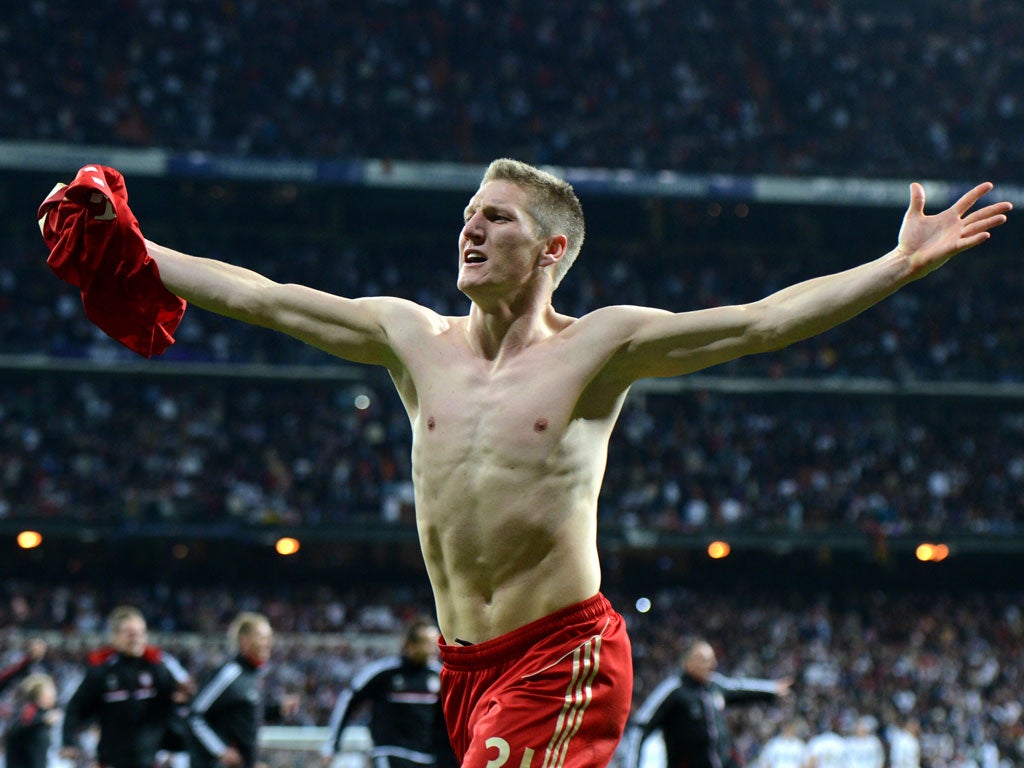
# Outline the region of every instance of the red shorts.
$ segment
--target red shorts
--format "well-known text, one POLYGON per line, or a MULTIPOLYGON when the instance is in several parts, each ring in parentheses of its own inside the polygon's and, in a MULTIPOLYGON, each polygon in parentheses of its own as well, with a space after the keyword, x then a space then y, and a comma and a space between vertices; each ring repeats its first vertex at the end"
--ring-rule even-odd
POLYGON ((600 593, 586 601, 570 606, 497 638, 469 646, 440 644, 443 711, 453 747, 464 768, 592 768, 607 766, 617 748, 629 714, 633 689, 632 650, 623 619, 600 593))

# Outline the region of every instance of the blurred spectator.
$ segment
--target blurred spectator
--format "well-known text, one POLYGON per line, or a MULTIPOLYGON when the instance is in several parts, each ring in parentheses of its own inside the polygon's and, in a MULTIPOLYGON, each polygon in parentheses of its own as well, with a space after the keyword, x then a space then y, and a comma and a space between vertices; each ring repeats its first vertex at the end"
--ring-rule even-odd
POLYGON ((848 768, 882 768, 885 764, 885 751, 881 741, 875 732, 877 724, 874 718, 870 716, 861 716, 856 719, 853 732, 845 738, 845 763, 848 768))
POLYGON ((780 727, 778 733, 766 742, 754 764, 755 768, 807 768, 807 745, 798 733, 798 723, 794 720, 786 720, 780 727))
POLYGON ((899 722, 893 724, 887 729, 886 734, 889 747, 889 768, 921 768, 920 759, 920 744, 919 739, 920 725, 916 717, 907 717, 899 722))
POLYGON ((810 737, 807 744, 808 760, 807 764, 808 768, 846 768, 846 744, 844 738, 829 726, 810 737))

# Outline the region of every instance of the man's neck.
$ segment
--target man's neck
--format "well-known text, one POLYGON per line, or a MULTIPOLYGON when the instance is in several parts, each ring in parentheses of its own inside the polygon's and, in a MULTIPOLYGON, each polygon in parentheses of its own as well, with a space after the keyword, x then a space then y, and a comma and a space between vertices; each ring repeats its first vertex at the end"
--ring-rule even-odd
POLYGON ((486 308, 473 302, 466 324, 467 341, 484 359, 493 360, 503 354, 525 349, 538 341, 548 338, 557 330, 555 320, 556 314, 550 302, 542 304, 538 301, 524 307, 512 307, 508 305, 492 305, 486 308))

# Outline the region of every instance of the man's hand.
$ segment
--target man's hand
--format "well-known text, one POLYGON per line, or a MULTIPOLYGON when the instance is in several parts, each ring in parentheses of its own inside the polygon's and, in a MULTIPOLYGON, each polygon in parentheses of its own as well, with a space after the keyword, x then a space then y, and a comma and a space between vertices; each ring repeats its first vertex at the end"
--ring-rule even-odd
POLYGON ((776 695, 781 698, 788 696, 791 692, 794 681, 793 677, 787 677, 776 680, 775 683, 776 695))
POLYGON ((194 680, 190 677, 178 684, 172 693, 171 698, 174 703, 181 704, 187 703, 195 695, 197 688, 194 680))
POLYGON ((1012 208, 1012 204, 1007 201, 992 204, 973 212, 968 213, 978 200, 995 186, 989 181, 976 186, 943 212, 929 216, 924 213, 925 193, 921 184, 914 182, 910 187, 910 203, 900 231, 897 252, 908 260, 913 280, 919 278, 938 268, 956 254, 980 244, 990 237, 990 230, 1008 220, 1006 215, 1012 208))
POLYGON ((224 753, 219 756, 219 760, 221 764, 230 768, 237 768, 243 765, 244 762, 241 754, 235 747, 231 746, 226 749, 224 753))

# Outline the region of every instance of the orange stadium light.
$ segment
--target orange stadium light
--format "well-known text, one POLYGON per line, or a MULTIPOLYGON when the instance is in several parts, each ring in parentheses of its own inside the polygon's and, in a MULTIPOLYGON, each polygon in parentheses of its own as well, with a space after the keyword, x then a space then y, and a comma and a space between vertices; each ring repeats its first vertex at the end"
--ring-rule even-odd
POLYGON ((277 553, 283 556, 288 556, 294 554, 299 551, 301 545, 297 539, 290 537, 281 537, 275 544, 275 549, 277 553))
POLYGON ((19 533, 16 538, 18 546, 24 549, 32 549, 41 545, 43 538, 41 534, 35 531, 30 530, 26 530, 19 533))
POLYGON ((946 559, 950 553, 949 547, 945 544, 923 543, 917 547, 915 553, 918 560, 924 562, 940 562, 946 559))
POLYGON ((714 541, 708 545, 707 552, 712 559, 722 559, 728 556, 731 552, 731 547, 726 541, 714 541))

